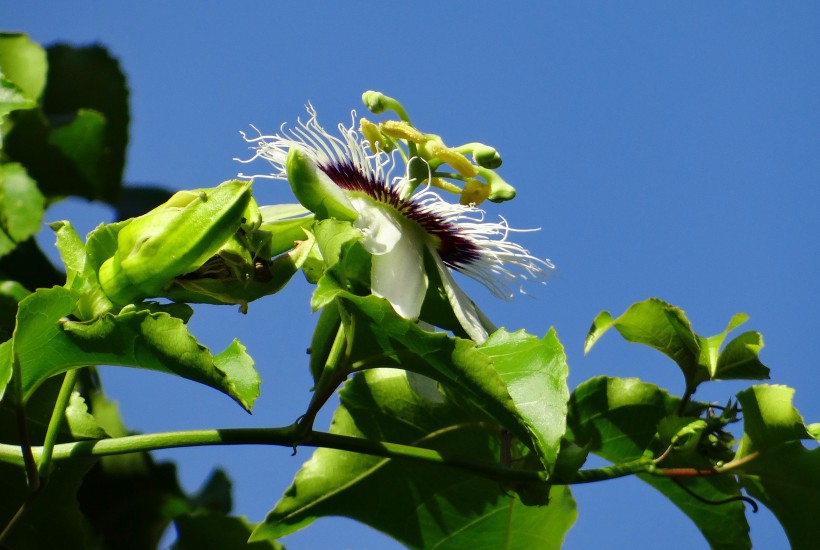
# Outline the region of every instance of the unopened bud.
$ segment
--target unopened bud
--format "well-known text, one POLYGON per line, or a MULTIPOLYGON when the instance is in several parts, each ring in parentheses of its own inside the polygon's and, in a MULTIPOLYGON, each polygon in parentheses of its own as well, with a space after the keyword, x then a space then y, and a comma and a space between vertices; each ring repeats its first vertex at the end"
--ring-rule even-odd
POLYGON ((102 288, 112 302, 120 306, 148 297, 161 295, 164 289, 174 278, 195 270, 216 254, 228 239, 235 235, 242 223, 244 214, 251 199, 250 182, 229 181, 215 188, 196 192, 183 192, 174 196, 166 203, 144 215, 131 220, 120 228, 117 237, 117 252, 101 265, 98 276, 102 288))

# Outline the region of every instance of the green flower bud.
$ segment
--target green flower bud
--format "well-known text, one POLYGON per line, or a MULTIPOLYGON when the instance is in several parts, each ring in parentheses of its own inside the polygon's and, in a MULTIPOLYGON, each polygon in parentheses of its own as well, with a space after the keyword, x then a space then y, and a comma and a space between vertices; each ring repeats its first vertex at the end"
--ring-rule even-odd
POLYGON ((259 256, 252 258, 245 255, 247 248, 241 252, 233 247, 227 247, 211 258, 198 270, 175 279, 165 293, 167 297, 175 301, 191 303, 238 304, 243 313, 247 311, 248 303, 265 296, 273 294, 282 289, 302 266, 312 250, 315 240, 312 235, 302 232, 303 241, 298 243, 287 253, 272 260, 259 256))
POLYGON ((516 194, 515 188, 509 184, 502 178, 492 170, 484 168, 479 168, 478 171, 480 176, 487 182, 490 187, 488 198, 491 202, 503 202, 515 198, 516 194))
POLYGON ((658 430, 658 434, 663 443, 668 443, 676 453, 691 454, 697 450, 703 436, 707 429, 707 424, 705 420, 693 417, 686 417, 670 416, 662 419, 659 423, 658 430))
POLYGON ((117 252, 103 263, 99 271, 99 281, 105 293, 113 303, 120 306, 148 297, 162 295, 162 291, 175 278, 198 269, 222 247, 239 230, 251 199, 250 182, 230 181, 212 189, 177 193, 164 204, 144 215, 133 219, 121 227, 117 236, 117 252))
POLYGON ((474 145, 473 152, 473 158, 476 163, 477 164, 482 167, 492 169, 496 169, 502 165, 502 158, 495 148, 479 143, 474 145))
POLYGON ((380 114, 388 110, 396 112, 403 121, 410 121, 402 105, 395 99, 378 92, 372 91, 367 91, 362 94, 362 100, 368 110, 375 114, 380 114))
POLYGON ((314 161, 306 156, 296 148, 291 148, 286 161, 286 169, 289 181, 295 196, 304 207, 313 212, 318 220, 332 218, 347 221, 353 221, 357 219, 358 215, 342 190, 319 169, 314 161))

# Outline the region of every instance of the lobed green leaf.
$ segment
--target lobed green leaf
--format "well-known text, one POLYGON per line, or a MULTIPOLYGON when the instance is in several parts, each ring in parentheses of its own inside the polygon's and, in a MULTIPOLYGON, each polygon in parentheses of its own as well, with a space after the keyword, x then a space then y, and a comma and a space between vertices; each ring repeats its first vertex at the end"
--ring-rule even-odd
POLYGON ((609 312, 603 311, 595 318, 586 338, 584 350, 586 354, 603 334, 613 327, 629 342, 644 344, 660 351, 677 363, 685 378, 687 391, 692 392, 704 381, 723 379, 767 379, 770 371, 756 358, 762 346, 762 339, 758 333, 751 332, 743 334, 732 340, 721 353, 720 347, 728 333, 749 319, 745 314, 735 314, 723 332, 711 337, 702 337, 694 332, 683 310, 654 297, 632 305, 619 317, 613 318, 609 312))
MULTIPOLYGON (((516 497, 504 493, 496 483, 479 478, 460 470, 452 470, 435 465, 387 459, 327 449, 318 449, 310 460, 306 462, 277 506, 254 531, 252 540, 265 540, 289 534, 323 516, 343 515, 365 523, 393 537, 412 548, 506 548, 511 549, 558 548, 576 516, 575 504, 567 486, 553 487, 547 506, 526 506, 516 497)), ((412 390, 405 373, 391 369, 377 369, 361 373, 349 381, 341 393, 341 405, 334 415, 331 432, 345 435, 417 445, 477 460, 497 461, 499 457, 499 434, 487 429, 482 417, 449 401, 433 402, 412 390)))
POLYGON ((109 313, 88 322, 67 321, 63 318, 76 308, 77 293, 61 287, 50 289, 41 289, 20 302, 14 338, 0 345, 0 366, 5 373, 14 358, 20 363, 22 375, 19 399, 25 401, 45 379, 73 368, 90 365, 110 365, 129 366, 169 373, 208 385, 230 396, 248 411, 259 392, 259 380, 251 359, 237 341, 215 357, 188 332, 183 320, 157 308, 124 308, 117 316, 109 313))

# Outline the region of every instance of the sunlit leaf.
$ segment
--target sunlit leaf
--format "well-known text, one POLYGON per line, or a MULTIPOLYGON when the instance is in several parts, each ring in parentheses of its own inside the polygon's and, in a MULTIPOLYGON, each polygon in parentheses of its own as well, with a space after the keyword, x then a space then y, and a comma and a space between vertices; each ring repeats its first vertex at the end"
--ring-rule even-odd
POLYGON ((59 149, 76 167, 84 179, 91 187, 96 197, 103 193, 106 183, 107 151, 105 142, 106 136, 106 120, 100 113, 86 109, 80 109, 71 121, 53 129, 48 136, 49 143, 59 149))
POLYGON ((716 365, 715 374, 715 379, 749 379, 760 380, 769 378, 769 369, 760 362, 758 355, 763 346, 763 339, 759 333, 750 331, 739 335, 729 342, 720 354, 716 365))
POLYGON ((112 305, 100 286, 97 276, 98 267, 91 260, 82 241, 70 223, 66 221, 51 223, 52 230, 56 233, 56 245, 66 269, 66 287, 78 293, 78 301, 75 313, 80 320, 89 320, 111 309, 112 305))
POLYGON ((106 314, 88 323, 65 321, 64 317, 75 309, 77 294, 61 287, 42 289, 20 302, 14 339, 0 345, 0 361, 11 362, 13 350, 22 367, 21 399, 28 399, 36 387, 48 378, 72 368, 89 365, 121 365, 153 370, 174 374, 208 385, 225 393, 249 411, 258 393, 259 380, 252 361, 236 341, 219 355, 213 356, 190 335, 183 321, 165 312, 147 309, 127 308, 117 315, 106 314))
POLYGON ((739 468, 743 485, 750 495, 758 499, 772 511, 785 529, 792 548, 814 548, 820 538, 820 526, 816 520, 817 511, 820 507, 820 448, 808 449, 799 441, 803 439, 813 439, 799 414, 792 404, 794 389, 785 386, 771 385, 758 385, 738 393, 737 397, 743 409, 744 433, 735 459, 751 459, 739 468))
POLYGON ((46 52, 40 45, 32 41, 27 35, 19 33, 0 33, 0 72, 6 80, 12 82, 15 86, 27 99, 35 101, 39 99, 46 82, 47 64, 46 52))
POLYGON ((89 439, 101 439, 109 436, 105 431, 98 423, 92 414, 90 414, 84 398, 76 390, 70 395, 70 400, 65 412, 68 427, 74 440, 89 439))
POLYGON ((553 329, 542 340, 521 330, 510 334, 502 329, 491 335, 489 339, 478 348, 492 359, 494 367, 503 379, 519 413, 530 431, 545 469, 551 471, 555 463, 566 425, 567 403, 569 392, 566 382, 568 371, 564 350, 553 329))
POLYGON ((128 131, 128 95, 124 77, 117 64, 102 47, 96 46, 74 48, 59 44, 48 49, 48 82, 43 92, 41 109, 11 112, 12 128, 2 145, 10 158, 22 164, 47 197, 78 195, 92 200, 99 199, 116 204, 121 185, 128 131))
POLYGON ((647 345, 660 351, 675 361, 684 374, 687 389, 692 392, 704 381, 719 379, 759 379, 768 378, 768 370, 757 358, 757 353, 762 346, 762 340, 757 333, 745 333, 729 343, 721 354, 719 349, 727 334, 747 320, 748 316, 741 314, 734 315, 723 333, 710 337, 705 337, 695 334, 683 310, 656 298, 652 298, 631 305, 621 316, 614 318, 606 310, 596 317, 588 333, 585 344, 585 354, 605 332, 614 327, 627 341, 647 345))
POLYGON ((14 163, 0 164, 0 256, 6 255, 20 243, 31 237, 39 231, 45 206, 44 198, 38 189, 35 181, 28 177, 25 170, 20 164, 14 163))
MULTIPOLYGON (((284 536, 323 516, 336 515, 351 517, 386 533, 412 548, 506 548, 511 549, 558 548, 576 516, 575 505, 567 486, 553 487, 548 506, 524 506, 517 497, 503 493, 498 484, 462 471, 408 461, 393 460, 320 448, 298 473, 291 487, 277 506, 254 532, 252 540, 264 540, 284 536)), ((334 416, 331 431, 340 434, 419 445, 452 455, 497 462, 499 458, 499 434, 487 428, 474 413, 448 403, 432 403, 412 390, 404 373, 398 370, 376 369, 356 376, 341 393, 342 404, 334 416)))
MULTIPOLYGON (((12 82, 3 77, 2 70, 2 66, 0 66, 0 131, 2 131, 5 121, 3 116, 12 111, 17 110, 34 108, 37 104, 35 100, 27 98, 23 92, 12 82)), ((2 145, 0 142, 0 149, 2 145)))

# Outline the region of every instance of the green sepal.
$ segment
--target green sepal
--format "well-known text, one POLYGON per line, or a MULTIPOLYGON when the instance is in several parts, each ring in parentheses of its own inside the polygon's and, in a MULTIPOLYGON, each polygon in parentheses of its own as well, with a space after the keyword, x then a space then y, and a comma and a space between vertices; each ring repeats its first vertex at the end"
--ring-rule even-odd
POLYGON ((276 205, 268 205, 259 207, 261 222, 259 229, 268 232, 270 236, 271 256, 278 255, 291 249, 296 242, 304 239, 305 231, 311 228, 315 220, 315 216, 301 205, 295 204, 280 204, 276 205))
POLYGON ((331 218, 348 221, 353 221, 358 218, 358 214, 345 196, 343 191, 325 175, 320 171, 315 163, 295 147, 289 151, 286 163, 286 170, 290 184, 295 196, 304 207, 313 212, 319 220, 331 218))
POLYGON ((66 269, 66 287, 78 293, 79 297, 74 315, 81 320, 90 320, 112 309, 113 305, 101 288, 97 278, 96 268, 88 254, 85 246, 73 227, 68 221, 60 221, 49 225, 56 234, 56 245, 66 269))
POLYGON ((288 253, 280 256, 271 261, 260 257, 251 260, 252 271, 248 272, 244 270, 245 264, 241 264, 243 269, 230 268, 230 260, 224 250, 207 261, 203 268, 181 277, 174 279, 163 295, 174 301, 192 303, 227 304, 238 304, 245 312, 249 303, 262 297, 279 292, 299 270, 309 256, 314 244, 313 235, 308 235, 306 239, 298 244, 288 253))

